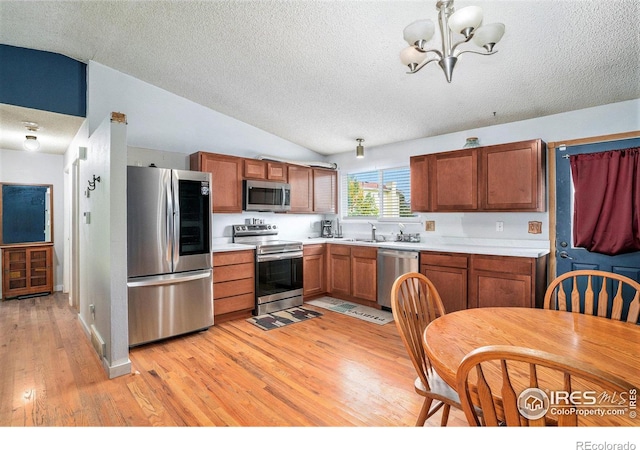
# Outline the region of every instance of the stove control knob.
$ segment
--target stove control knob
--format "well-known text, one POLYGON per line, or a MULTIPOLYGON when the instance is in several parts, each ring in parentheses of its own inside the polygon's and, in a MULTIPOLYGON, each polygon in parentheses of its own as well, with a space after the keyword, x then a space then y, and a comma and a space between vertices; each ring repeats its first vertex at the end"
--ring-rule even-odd
POLYGON ((271 225, 266 225, 268 226, 265 228, 270 229, 273 227, 271 225))
POLYGON ((275 230, 277 227, 278 226, 274 225, 271 227, 275 230))

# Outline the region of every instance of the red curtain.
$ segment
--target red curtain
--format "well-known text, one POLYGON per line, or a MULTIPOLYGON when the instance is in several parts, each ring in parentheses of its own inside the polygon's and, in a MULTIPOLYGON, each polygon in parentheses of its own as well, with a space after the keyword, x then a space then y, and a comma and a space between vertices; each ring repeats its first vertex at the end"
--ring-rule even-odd
POLYGON ((570 156, 570 161, 575 192, 574 201, 574 215, 573 238, 575 246, 583 247, 590 251, 610 255, 640 251, 640 147, 619 150, 570 156))

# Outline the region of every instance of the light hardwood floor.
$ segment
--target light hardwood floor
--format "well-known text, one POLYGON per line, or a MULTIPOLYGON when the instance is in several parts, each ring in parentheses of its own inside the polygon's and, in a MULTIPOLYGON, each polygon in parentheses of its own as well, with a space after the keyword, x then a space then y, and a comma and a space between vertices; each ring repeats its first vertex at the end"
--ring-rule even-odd
MULTIPOLYGON (((132 374, 108 380, 96 354, 82 331, 75 312, 68 306, 66 295, 57 293, 50 296, 0 302, 0 425, 17 427, 50 426, 182 427, 191 426, 325 426, 384 427, 413 426, 423 399, 413 391, 414 371, 393 323, 380 326, 321 309, 323 316, 275 330, 263 331, 244 320, 221 323, 206 331, 131 349, 132 374)), ((449 426, 467 426, 462 412, 452 410, 449 426)), ((440 417, 439 413, 427 422, 427 426, 439 426, 440 417)))

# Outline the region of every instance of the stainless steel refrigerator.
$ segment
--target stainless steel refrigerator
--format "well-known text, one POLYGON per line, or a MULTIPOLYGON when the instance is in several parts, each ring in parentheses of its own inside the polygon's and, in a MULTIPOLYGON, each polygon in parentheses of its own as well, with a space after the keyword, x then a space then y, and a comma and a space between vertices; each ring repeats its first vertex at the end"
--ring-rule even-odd
POLYGON ((128 317, 129 345, 133 346, 208 328, 213 325, 213 303, 212 260, 210 244, 211 222, 210 173, 147 167, 129 166, 127 179, 128 249, 128 317))

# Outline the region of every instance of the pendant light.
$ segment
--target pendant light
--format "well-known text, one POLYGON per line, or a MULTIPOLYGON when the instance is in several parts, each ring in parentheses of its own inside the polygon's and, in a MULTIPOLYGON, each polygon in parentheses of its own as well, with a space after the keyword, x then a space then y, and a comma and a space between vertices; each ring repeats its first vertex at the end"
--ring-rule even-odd
POLYGON ((360 138, 357 138, 358 144, 356 148, 356 158, 364 158, 364 147, 362 146, 362 142, 364 142, 364 139, 360 138))

